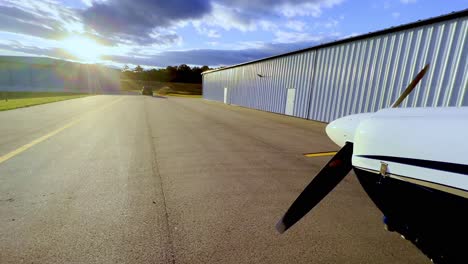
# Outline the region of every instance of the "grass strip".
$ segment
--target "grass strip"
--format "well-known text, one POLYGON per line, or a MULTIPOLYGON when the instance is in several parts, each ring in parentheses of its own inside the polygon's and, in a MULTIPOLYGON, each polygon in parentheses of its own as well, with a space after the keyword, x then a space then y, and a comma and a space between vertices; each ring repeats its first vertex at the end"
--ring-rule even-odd
POLYGON ((0 111, 10 110, 25 107, 49 103, 66 100, 84 97, 90 94, 78 94, 56 93, 47 93, 41 92, 37 93, 31 92, 0 92, 0 111))

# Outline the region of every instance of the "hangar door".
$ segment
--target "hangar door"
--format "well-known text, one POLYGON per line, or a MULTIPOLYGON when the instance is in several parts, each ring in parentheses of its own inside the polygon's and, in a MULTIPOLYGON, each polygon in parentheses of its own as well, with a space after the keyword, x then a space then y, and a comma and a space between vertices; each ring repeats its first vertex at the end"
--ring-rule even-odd
POLYGON ((228 88, 226 87, 224 87, 224 103, 227 104, 228 102, 228 88))
POLYGON ((288 88, 287 91, 286 105, 285 110, 285 114, 288 115, 293 115, 294 109, 294 105, 295 99, 296 89, 292 88, 288 88))

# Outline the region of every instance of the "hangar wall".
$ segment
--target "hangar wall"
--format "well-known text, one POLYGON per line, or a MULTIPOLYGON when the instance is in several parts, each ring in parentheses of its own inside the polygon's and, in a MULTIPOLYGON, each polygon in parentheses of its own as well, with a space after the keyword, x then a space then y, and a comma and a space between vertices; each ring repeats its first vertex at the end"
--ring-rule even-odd
POLYGON ((0 57, 0 90, 7 91, 33 91, 66 92, 95 93, 107 93, 120 90, 120 75, 119 71, 97 65, 83 64, 45 58, 23 57, 9 57, 0 57))
POLYGON ((389 106, 399 95, 417 73, 426 63, 430 63, 429 71, 412 94, 403 102, 402 107, 430 106, 468 106, 468 9, 460 12, 393 28, 357 37, 286 54, 203 73, 203 98, 267 111, 326 122, 350 114, 376 111, 389 106))

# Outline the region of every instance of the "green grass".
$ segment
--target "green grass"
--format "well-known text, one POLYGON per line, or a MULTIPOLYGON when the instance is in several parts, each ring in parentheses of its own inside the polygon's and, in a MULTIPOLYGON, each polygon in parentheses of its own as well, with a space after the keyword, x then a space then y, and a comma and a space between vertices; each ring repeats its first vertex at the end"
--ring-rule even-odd
POLYGON ((24 107, 26 107, 54 102, 71 99, 79 98, 89 96, 89 94, 64 93, 54 92, 8 92, 0 91, 0 111, 9 110, 24 107))

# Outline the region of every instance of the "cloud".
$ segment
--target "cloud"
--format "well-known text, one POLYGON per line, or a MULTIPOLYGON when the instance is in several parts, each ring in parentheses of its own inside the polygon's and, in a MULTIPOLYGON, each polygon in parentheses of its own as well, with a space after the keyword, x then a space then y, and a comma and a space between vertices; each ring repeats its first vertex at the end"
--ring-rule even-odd
POLYGON ((400 0, 401 3, 406 4, 416 3, 418 1, 416 0, 400 0))
POLYGON ((287 22, 285 26, 290 29, 297 31, 303 31, 306 27, 306 23, 305 23, 301 21, 295 20, 291 20, 287 22))
POLYGON ((192 24, 198 33, 202 35, 206 36, 210 38, 217 38, 221 37, 221 36, 218 31, 204 27, 200 22, 201 21, 193 21, 192 24))
POLYGON ((317 35, 309 33, 299 32, 298 32, 277 31, 275 34, 275 42, 280 43, 286 43, 307 42, 318 42, 323 40, 326 38, 322 35, 317 35))
POLYGON ((57 39, 63 37, 72 30, 83 32, 79 25, 79 18, 74 15, 74 13, 67 9, 61 7, 54 2, 50 1, 36 2, 38 1, 18 1, 14 2, 6 0, 0 5, 0 31, 3 31, 28 35, 49 39, 57 39))
POLYGON ((208 45, 213 46, 218 46, 220 43, 216 41, 208 41, 210 42, 204 42, 208 45))
POLYGON ((243 50, 226 50, 204 49, 197 49, 199 50, 176 51, 170 51, 164 52, 150 56, 141 57, 133 56, 107 56, 106 58, 109 60, 120 63, 134 64, 162 67, 169 65, 178 65, 182 64, 197 65, 208 65, 213 66, 226 65, 230 65, 274 55, 276 55, 275 51, 255 49, 243 50))
POLYGON ((83 4, 85 4, 87 6, 92 6, 92 2, 94 1, 90 0, 81 0, 83 4))
MULTIPOLYGON (((72 35, 80 34, 94 39, 101 44, 108 45, 116 45, 121 44, 142 46, 180 44, 183 39, 175 33, 177 28, 185 26, 187 22, 198 23, 196 30, 202 35, 212 38, 222 37, 219 29, 227 30, 236 29, 244 32, 249 31, 261 30, 273 32, 279 30, 273 21, 285 16, 319 16, 324 8, 331 8, 344 0, 210 0, 194 0, 190 1, 180 0, 81 0, 82 5, 78 8, 67 7, 56 0, 45 0, 41 1, 31 0, 18 1, 12 0, 3 0, 0 4, 0 31, 16 33, 48 39, 57 40, 72 35)), ((288 27, 297 31, 304 31, 305 25, 298 20, 291 20, 288 27)))
POLYGON ((212 27, 221 28, 225 30, 237 29, 243 32, 254 31, 260 29, 272 31, 277 28, 270 26, 267 21, 274 20, 283 17, 305 17, 309 16, 318 17, 321 15, 324 8, 330 8, 343 2, 343 0, 254 0, 214 0, 212 3, 212 12, 204 16, 201 20, 205 26, 212 27))
POLYGON ((216 3, 213 3, 212 7, 214 11, 210 13, 201 18, 198 22, 207 27, 212 27, 221 28, 225 30, 237 29, 243 32, 257 30, 257 24, 254 22, 262 15, 254 16, 249 10, 245 10, 241 8, 233 8, 216 3))
POLYGON ((343 2, 343 0, 318 0, 314 1, 280 1, 284 2, 275 9, 283 15, 288 17, 305 16, 319 17, 322 13, 322 9, 326 8, 330 8, 343 2))
POLYGON ((329 18, 328 20, 322 21, 318 21, 313 24, 312 27, 315 30, 331 29, 335 29, 339 27, 340 21, 336 19, 329 18))
POLYGON ((389 1, 385 1, 383 6, 385 10, 386 9, 387 9, 391 7, 391 5, 389 1))
POLYGON ((116 0, 104 2, 93 2, 92 6, 82 11, 81 16, 86 26, 96 31, 104 36, 122 39, 142 45, 148 45, 152 43, 158 43, 159 39, 152 36, 158 33, 160 29, 170 28, 180 21, 199 18, 211 12, 211 6, 210 2, 202 0, 194 0, 190 1, 178 0, 163 1, 159 0, 116 0))
MULTIPOLYGON (((149 45, 160 45, 177 44, 181 42, 181 38, 169 27, 178 21, 197 18, 211 10, 208 2, 201 0, 191 1, 187 3, 181 0, 165 1, 153 1, 149 0, 143 1, 120 0, 108 1, 84 1, 87 6, 80 10, 67 7, 53 0, 45 0, 41 1, 29 0, 20 1, 4 0, 0 3, 0 31, 38 37, 46 39, 59 40, 71 35, 80 34, 91 38, 104 45, 128 44, 149 45)), ((213 32, 208 33, 213 36, 213 32)))
POLYGON ((24 53, 30 55, 40 56, 44 56, 63 59, 75 60, 79 60, 79 59, 65 50, 64 49, 52 47, 53 48, 40 48, 35 46, 25 45, 19 42, 15 41, 4 42, 0 43, 0 50, 4 50, 17 52, 24 53))
POLYGON ((111 40, 89 31, 85 31, 84 26, 81 22, 80 18, 73 10, 61 6, 54 1, 46 0, 40 2, 28 0, 15 2, 6 0, 0 4, 0 31, 52 40, 60 40, 72 35, 79 35, 93 39, 102 45, 111 46, 115 43, 111 40))
POLYGON ((247 43, 239 43, 235 46, 241 48, 236 50, 230 49, 200 49, 177 51, 167 51, 145 56, 132 56, 120 55, 106 56, 105 59, 122 64, 144 65, 152 67, 165 67, 169 65, 178 65, 182 64, 197 65, 207 65, 213 67, 232 65, 260 59, 262 58, 274 56, 289 52, 311 47, 319 44, 319 42, 332 40, 324 37, 319 41, 306 41, 291 43, 263 43, 259 42, 247 43))
POLYGON ((242 10, 242 13, 249 14, 253 16, 258 15, 266 16, 267 15, 272 15, 274 16, 281 15, 289 17, 298 16, 310 16, 319 17, 323 8, 330 8, 344 1, 342 0, 258 0, 254 1, 248 0, 221 0, 216 3, 237 10, 242 10))
POLYGON ((336 29, 338 22, 330 19, 323 22, 312 23, 306 26, 301 17, 319 17, 325 9, 339 4, 344 0, 195 0, 191 1, 177 0, 81 0, 78 5, 68 6, 56 0, 0 0, 0 32, 9 32, 23 39, 31 40, 25 44, 0 42, 2 49, 30 54, 70 59, 77 59, 60 48, 60 40, 71 35, 85 36, 105 45, 109 45, 114 55, 107 55, 107 59, 122 63, 161 66, 184 63, 198 65, 208 64, 212 66, 221 65, 228 65, 261 58, 311 46, 317 43, 339 36, 336 29), (174 50, 174 46, 182 47, 184 40, 180 34, 187 25, 192 25, 199 34, 217 42, 206 40, 219 50, 209 49, 174 50), (228 35, 222 31, 237 30, 245 32, 260 30, 269 32, 262 35, 275 36, 271 44, 260 41, 238 42, 223 43, 221 36, 228 35), (34 44, 38 37, 48 45, 34 44), (317 28, 329 29, 333 33, 325 34, 317 28), (312 29, 317 32, 313 34, 304 31, 312 29), (157 53, 171 46, 172 50, 157 53), (278 23, 284 21, 289 23, 278 23))
POLYGON ((393 12, 391 13, 392 17, 396 19, 400 17, 401 13, 400 15, 400 12, 393 12))
POLYGON ((256 23, 260 26, 261 30, 273 32, 277 30, 278 30, 278 26, 274 22, 263 20, 261 20, 256 23))
POLYGON ((211 38, 220 38, 221 36, 217 31, 213 30, 209 30, 206 32, 206 36, 210 37, 211 38))

